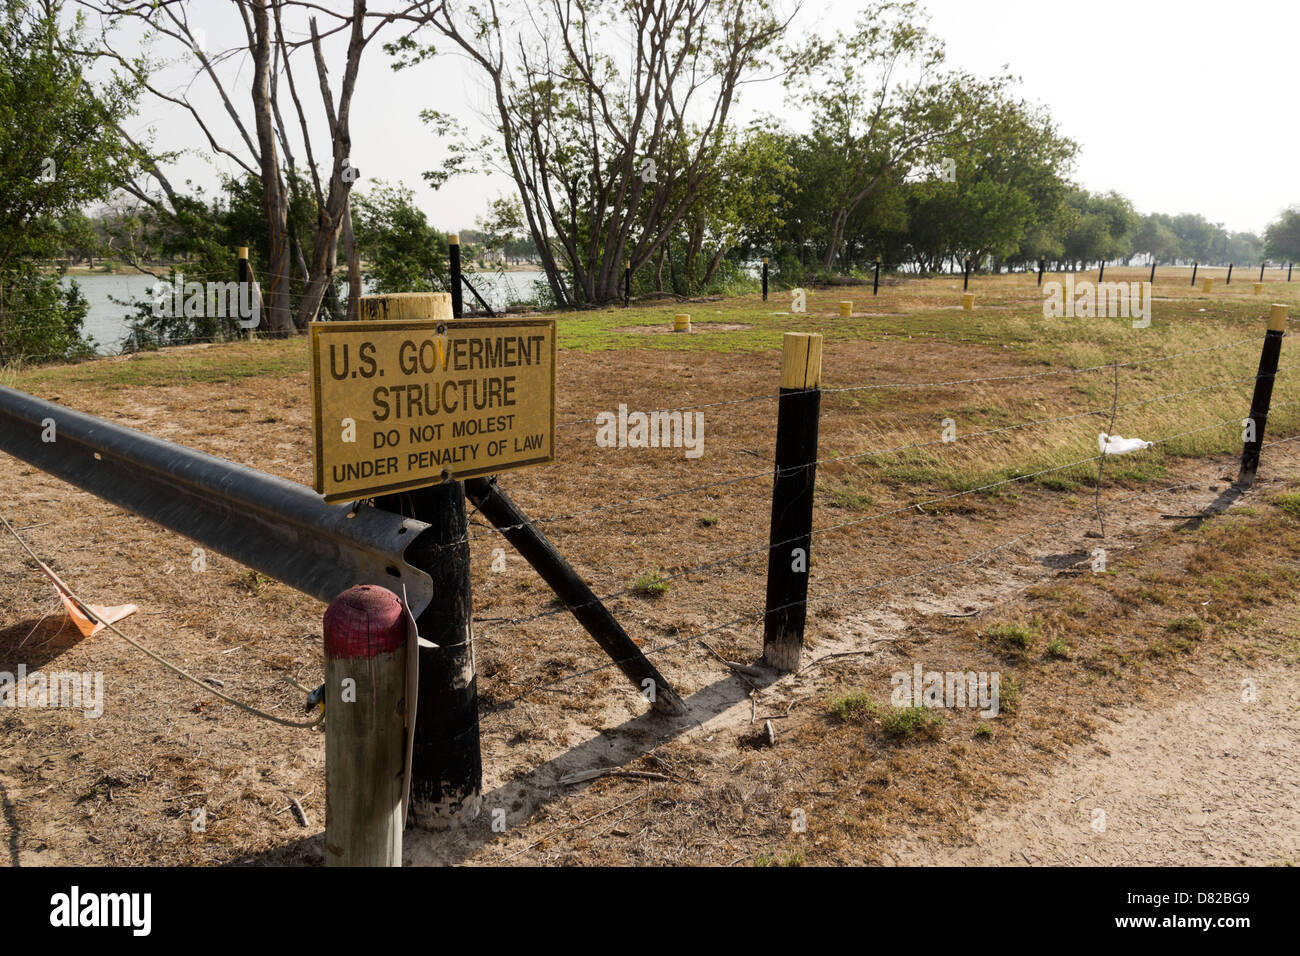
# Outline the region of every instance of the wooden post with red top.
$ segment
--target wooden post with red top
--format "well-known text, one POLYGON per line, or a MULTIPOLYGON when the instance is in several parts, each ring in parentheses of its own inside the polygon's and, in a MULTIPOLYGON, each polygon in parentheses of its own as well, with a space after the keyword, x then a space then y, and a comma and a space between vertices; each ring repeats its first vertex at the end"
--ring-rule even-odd
POLYGON ((401 866, 405 761, 407 676, 407 631, 405 613, 396 594, 378 586, 364 585, 348 589, 330 604, 324 616, 326 744, 326 803, 325 864, 329 866, 401 866))

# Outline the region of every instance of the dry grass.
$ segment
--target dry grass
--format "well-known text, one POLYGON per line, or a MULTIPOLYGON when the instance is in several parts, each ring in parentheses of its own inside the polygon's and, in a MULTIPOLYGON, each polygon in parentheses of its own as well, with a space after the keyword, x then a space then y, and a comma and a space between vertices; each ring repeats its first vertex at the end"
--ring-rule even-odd
MULTIPOLYGON (((1266 598, 1291 580, 1300 530, 1286 508, 1296 493, 1266 486, 1245 512, 1184 531, 1162 530, 1158 513, 1198 507, 1205 494, 1116 502, 1178 482, 1204 493, 1228 467, 1239 437, 1232 428, 1107 465, 1103 496, 1111 561, 1106 575, 1086 572, 1095 467, 861 522, 814 537, 808 655, 869 648, 757 693, 755 715, 774 719, 777 748, 755 747, 746 682, 685 638, 710 630, 709 648, 731 661, 752 661, 759 651, 773 422, 771 401, 707 409, 705 456, 596 448, 588 425, 561 428, 556 465, 509 475, 502 483, 565 553, 601 593, 628 590, 610 608, 709 722, 702 730, 669 729, 643 718, 643 700, 610 668, 574 677, 603 662, 594 645, 511 551, 504 573, 489 570, 498 537, 476 526, 472 551, 488 806, 508 810, 508 834, 478 827, 438 853, 467 862, 829 862, 883 859, 892 836, 929 827, 958 839, 963 813, 1016 790, 1022 775, 1089 737, 1100 709, 1169 690, 1160 680, 1191 660, 1291 650, 1266 598), (825 712, 828 696, 861 691, 887 707, 890 674, 917 658, 938 669, 1002 669, 1004 713, 990 722, 960 712, 921 733, 891 734, 879 719, 843 722, 825 712), (668 783, 607 779, 575 789, 556 786, 562 773, 612 763, 665 773, 668 783), (1038 626, 1020 648, 989 639, 991 624, 1038 626), (564 519, 560 516, 727 480, 736 483, 564 519), (1023 534, 1024 542, 965 564, 969 556, 1023 534), (812 822, 804 834, 789 829, 796 807, 812 822), (558 612, 515 628, 499 619, 558 612), (630 592, 648 574, 658 595, 630 592), (994 607, 971 620, 946 615, 994 607)), ((10 848, 26 862, 181 863, 316 861, 324 812, 321 737, 258 724, 159 672, 107 634, 79 642, 38 621, 57 606, 33 569, 10 547, 0 549, 0 670, 16 664, 105 671, 109 706, 98 722, 55 711, 0 712, 0 780, 19 824, 10 848), (301 829, 287 810, 290 795, 303 797, 312 825, 301 829), (208 831, 193 833, 189 813, 206 808, 208 831)), ((750 329, 704 336, 626 336, 611 328, 670 320, 675 307, 583 314, 562 335, 559 421, 585 419, 621 403, 645 410, 775 393, 778 342, 787 328, 824 330, 828 386, 961 379, 1126 361, 1262 336, 1261 303, 1236 287, 1205 300, 1172 286, 1151 327, 1043 320, 1032 278, 973 279, 981 308, 967 315, 952 307, 961 280, 934 280, 882 288, 877 315, 841 320, 831 314, 843 290, 814 291, 808 317, 781 316, 754 297, 700 306, 750 329)), ((207 574, 190 572, 192 546, 7 458, 0 461, 5 516, 90 600, 142 605, 124 627, 258 706, 295 716, 302 700, 280 677, 314 687, 320 678, 319 604, 210 554, 207 574)), ((820 468, 816 527, 825 528, 1095 453, 1099 417, 962 440, 975 430, 1110 406, 1106 373, 954 388, 827 393, 822 409, 823 458, 937 439, 943 417, 958 423, 957 443, 820 468)), ((200 348, 5 375, 5 383, 305 483, 310 460, 305 347, 301 341, 200 348)), ((1254 344, 1121 373, 1121 403, 1251 373, 1259 350, 1254 344)), ((1149 439, 1247 413, 1249 381, 1236 388, 1120 412, 1115 431, 1149 439)), ((1295 466, 1290 444, 1265 451, 1265 477, 1295 466)), ((1292 433, 1298 420, 1280 414, 1269 422, 1270 437, 1292 433)), ((1283 377, 1274 401, 1292 395, 1283 377)))

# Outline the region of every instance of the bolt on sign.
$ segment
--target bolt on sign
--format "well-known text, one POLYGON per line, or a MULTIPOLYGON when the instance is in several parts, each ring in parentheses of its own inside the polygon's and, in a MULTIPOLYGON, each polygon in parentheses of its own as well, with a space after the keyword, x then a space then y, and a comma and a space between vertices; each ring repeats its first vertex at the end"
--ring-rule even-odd
POLYGON ((351 500, 554 461, 556 320, 432 320, 315 322, 310 325, 314 438, 315 489, 328 501, 351 500))

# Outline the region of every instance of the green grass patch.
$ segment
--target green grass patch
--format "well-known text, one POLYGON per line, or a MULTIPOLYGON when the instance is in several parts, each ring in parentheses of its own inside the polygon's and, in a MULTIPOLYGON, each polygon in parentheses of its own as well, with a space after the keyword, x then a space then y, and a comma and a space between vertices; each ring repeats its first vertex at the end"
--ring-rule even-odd
POLYGON ((780 853, 776 851, 763 851, 754 861, 754 867, 802 867, 805 862, 805 852, 801 848, 785 853, 780 853))
POLYGON ((655 597, 660 596, 670 590, 671 583, 660 569, 644 573, 636 578, 632 586, 633 592, 642 596, 655 597))
POLYGON ((29 391, 34 387, 55 387, 65 385, 87 385, 111 389, 150 386, 165 386, 234 381, 262 375, 280 376, 306 372, 308 365, 308 341, 304 336, 290 339, 223 343, 201 348, 164 349, 126 357, 106 358, 69 365, 31 367, 14 371, 6 377, 13 387, 29 391))
POLYGON ((999 684, 998 707, 1000 713, 1014 714, 1018 712, 1021 701, 1022 685, 1018 676, 1010 673, 1000 674, 999 684))
POLYGON ((875 498, 870 494, 855 490, 847 486, 840 485, 826 488, 825 495, 829 506, 850 511, 867 511, 875 504, 875 498))
POLYGON ((909 706, 900 708, 892 708, 881 714, 880 718, 882 727, 886 733, 893 737, 908 738, 924 733, 931 733, 943 724, 943 717, 924 707, 909 706))
POLYGON ((1203 636, 1205 628, 1204 622, 1199 618, 1188 616, 1183 616, 1171 620, 1166 625, 1166 629, 1171 633, 1194 639, 1198 639, 1203 636))
POLYGON ((872 697, 867 692, 848 692, 831 697, 827 702, 827 709, 828 713, 844 722, 863 722, 876 711, 876 705, 872 697))
POLYGON ((1300 518, 1300 492, 1288 492, 1274 496, 1272 500, 1275 505, 1281 510, 1290 516, 1300 518))
POLYGON ((1006 650, 1023 653, 1033 646, 1042 635, 1042 624, 1040 619, 1036 618, 1028 623, 1018 622, 1003 622, 990 625, 984 632, 984 636, 1006 650))

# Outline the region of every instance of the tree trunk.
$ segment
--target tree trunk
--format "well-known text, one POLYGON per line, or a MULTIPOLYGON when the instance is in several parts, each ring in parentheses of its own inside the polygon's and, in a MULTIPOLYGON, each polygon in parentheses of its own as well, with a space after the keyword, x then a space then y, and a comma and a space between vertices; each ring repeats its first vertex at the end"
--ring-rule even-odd
POLYGON ((273 334, 286 334, 293 331, 290 297, 291 250, 288 235, 288 212, 286 198, 281 188, 278 153, 273 130, 273 119, 270 91, 271 32, 267 12, 266 0, 258 0, 253 5, 255 27, 254 66, 252 97, 261 162, 260 166, 265 208, 268 220, 269 254, 267 282, 268 326, 273 334))
POLYGON ((350 210, 350 200, 345 207, 342 234, 348 265, 349 294, 348 298, 347 317, 350 322, 359 319, 359 300, 363 292, 359 258, 350 210))
POLYGON ((703 288, 707 288, 715 275, 718 269, 726 251, 726 246, 720 246, 713 257, 711 259, 702 283, 703 288))

